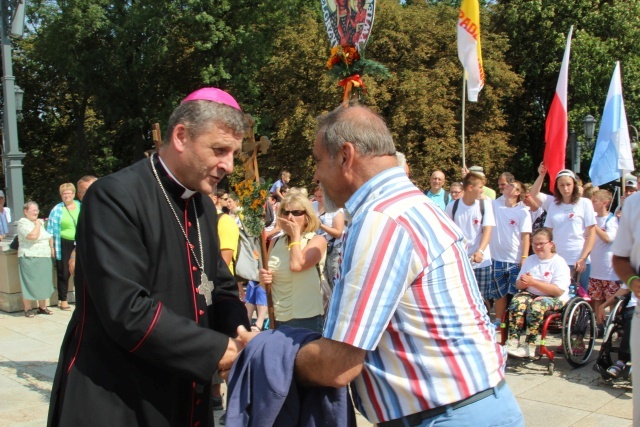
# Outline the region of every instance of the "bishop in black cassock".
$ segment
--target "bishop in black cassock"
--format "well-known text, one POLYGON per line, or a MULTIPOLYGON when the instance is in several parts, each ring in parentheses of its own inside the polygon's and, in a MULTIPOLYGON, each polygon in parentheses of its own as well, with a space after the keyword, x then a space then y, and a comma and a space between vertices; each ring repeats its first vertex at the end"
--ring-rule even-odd
POLYGON ((210 392, 211 379, 228 346, 229 337, 240 323, 249 327, 244 305, 238 299, 236 282, 221 256, 217 236, 217 213, 210 198, 186 189, 170 174, 156 154, 152 160, 167 197, 163 193, 148 158, 95 182, 85 196, 77 232, 76 307, 63 342, 51 397, 48 425, 173 426, 206 426, 213 425, 210 392), (205 273, 214 284, 211 306, 199 292, 202 259, 205 273), (188 237, 188 241, 176 220, 176 214, 188 237))

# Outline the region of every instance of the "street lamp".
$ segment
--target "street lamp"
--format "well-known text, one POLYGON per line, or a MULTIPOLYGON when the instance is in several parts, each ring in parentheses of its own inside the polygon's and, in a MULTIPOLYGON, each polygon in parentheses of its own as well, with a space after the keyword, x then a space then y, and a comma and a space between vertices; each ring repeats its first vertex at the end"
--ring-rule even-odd
MULTIPOLYGON (((3 137, 4 141, 3 160, 6 170, 5 176, 7 189, 7 200, 13 215, 12 219, 17 222, 23 215, 24 194, 22 170, 22 160, 26 155, 19 150, 17 126, 17 110, 22 108, 23 90, 14 85, 11 37, 18 37, 22 35, 24 23, 24 10, 26 0, 0 0, 0 11, 1 15, 0 24, 2 67, 3 73, 2 80, 4 105, 3 106, 3 137)), ((10 230, 11 235, 15 231, 15 221, 10 230)))
POLYGON ((586 142, 584 147, 588 149, 593 148, 592 139, 593 141, 595 131, 596 119, 592 115, 588 114, 582 121, 586 142))

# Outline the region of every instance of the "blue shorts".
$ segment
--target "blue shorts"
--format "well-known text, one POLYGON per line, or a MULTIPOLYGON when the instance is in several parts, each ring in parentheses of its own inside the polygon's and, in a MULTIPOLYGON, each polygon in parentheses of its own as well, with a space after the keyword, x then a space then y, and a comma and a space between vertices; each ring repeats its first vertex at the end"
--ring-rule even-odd
POLYGON ((256 305, 267 306, 267 299, 266 292, 259 284, 259 282, 253 281, 249 281, 247 284, 245 298, 245 302, 251 304, 256 305))
POLYGON ((491 265, 485 267, 473 269, 477 282, 480 293, 485 300, 491 299, 490 293, 491 283, 491 265))
POLYGON ((493 268, 492 275, 492 282, 489 293, 492 295, 490 299, 498 299, 503 297, 507 294, 514 295, 519 291, 516 288, 516 282, 520 269, 519 264, 499 261, 494 260, 492 267, 493 268))

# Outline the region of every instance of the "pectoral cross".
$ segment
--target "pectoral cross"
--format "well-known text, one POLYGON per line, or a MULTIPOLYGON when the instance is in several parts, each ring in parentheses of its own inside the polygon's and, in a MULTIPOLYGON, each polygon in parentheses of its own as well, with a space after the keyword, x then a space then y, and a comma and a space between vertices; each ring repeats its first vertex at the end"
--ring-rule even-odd
POLYGON ((201 277, 201 283, 197 289, 199 294, 205 296, 206 305, 209 306, 212 304, 212 292, 214 288, 213 282, 209 280, 205 272, 202 270, 201 277))

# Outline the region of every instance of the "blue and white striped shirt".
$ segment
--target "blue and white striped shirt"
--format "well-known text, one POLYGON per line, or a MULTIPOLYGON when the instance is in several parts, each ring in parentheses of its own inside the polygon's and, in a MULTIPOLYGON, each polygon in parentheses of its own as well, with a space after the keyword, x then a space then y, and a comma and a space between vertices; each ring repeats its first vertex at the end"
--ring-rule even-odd
POLYGON ((392 168, 377 175, 362 186, 345 204, 352 221, 344 238, 341 264, 329 308, 323 336, 367 350, 363 372, 352 382, 356 406, 371 422, 379 423, 458 401, 495 386, 503 379, 506 354, 495 338, 495 332, 489 321, 465 248, 464 238, 458 227, 408 179, 401 168, 392 168))

